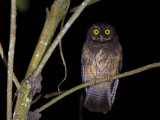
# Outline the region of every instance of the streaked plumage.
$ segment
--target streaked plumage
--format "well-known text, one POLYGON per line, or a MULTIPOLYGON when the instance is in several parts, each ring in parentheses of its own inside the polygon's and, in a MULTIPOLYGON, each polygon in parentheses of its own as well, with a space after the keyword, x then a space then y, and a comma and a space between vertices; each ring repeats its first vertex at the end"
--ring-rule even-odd
MULTIPOLYGON (((122 48, 119 42, 118 36, 113 27, 108 24, 100 23, 98 23, 91 26, 87 34, 86 42, 84 44, 82 52, 81 67, 82 65, 82 78, 83 82, 85 82, 89 81, 94 78, 103 78, 107 76, 114 76, 120 72, 122 60, 122 48)), ((85 88, 86 92, 86 96, 84 102, 84 107, 93 112, 98 112, 107 113, 111 108, 114 101, 116 92, 118 85, 119 80, 117 79, 112 82, 107 82, 107 81, 96 84, 85 88)))

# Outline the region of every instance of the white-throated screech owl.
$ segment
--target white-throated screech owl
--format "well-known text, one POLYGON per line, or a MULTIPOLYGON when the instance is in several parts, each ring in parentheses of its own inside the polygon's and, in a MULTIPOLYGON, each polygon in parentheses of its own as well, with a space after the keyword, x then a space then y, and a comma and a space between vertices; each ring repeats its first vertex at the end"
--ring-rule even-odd
MULTIPOLYGON (((82 81, 85 82, 95 79, 103 78, 107 77, 108 78, 116 75, 120 72, 122 64, 122 48, 119 42, 119 39, 117 34, 115 30, 111 25, 103 23, 96 23, 98 24, 93 24, 89 29, 87 35, 86 41, 83 46, 81 62, 82 72, 82 81)), ((93 112, 101 112, 105 114, 106 113, 110 110, 114 101, 119 81, 120 80, 116 79, 112 81, 107 81, 94 84, 85 88, 86 94, 86 96, 84 102, 84 107, 93 112)))

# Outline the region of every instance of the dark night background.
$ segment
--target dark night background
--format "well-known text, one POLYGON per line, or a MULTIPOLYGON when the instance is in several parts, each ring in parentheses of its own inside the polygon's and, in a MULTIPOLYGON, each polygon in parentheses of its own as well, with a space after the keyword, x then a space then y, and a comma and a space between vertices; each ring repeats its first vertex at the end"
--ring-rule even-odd
MULTIPOLYGON (((81 83, 81 50, 86 37, 86 33, 91 24, 97 22, 107 22, 114 26, 119 36, 123 49, 123 62, 122 73, 148 64, 160 61, 160 37, 159 39, 160 31, 160 9, 158 0, 102 0, 99 2, 86 8, 74 23, 63 38, 63 50, 68 70, 67 80, 62 84, 61 89, 66 90, 71 88, 81 83)), ((160 109, 159 96, 160 98, 160 76, 159 78, 160 68, 156 68, 138 74, 120 79, 120 83, 117 92, 116 98, 113 106, 110 112, 106 114, 98 113, 92 113, 84 108, 83 114, 84 120, 112 120, 116 119, 131 120, 139 119, 143 120, 147 119, 160 119, 159 115, 160 109)), ((45 20, 46 12, 46 7, 50 8, 51 4, 54 0, 30 0, 30 8, 28 12, 24 13, 17 12, 17 35, 15 55, 14 71, 19 80, 23 79, 27 70, 28 65, 42 29, 45 20)), ((57 120, 65 119, 78 120, 79 110, 79 97, 81 92, 77 91, 61 100, 42 112, 42 120, 52 119, 57 120)), ((64 70, 58 48, 57 48, 52 55, 42 72, 43 77, 42 86, 43 84, 42 93, 44 94, 56 91, 58 85, 64 76, 64 70)), ((2 44, 6 55, 7 53, 9 40, 10 14, 10 0, 0 0, 0 41, 2 44)), ((5 120, 6 112, 6 85, 7 71, 0 57, 0 118, 5 120)), ((49 101, 43 98, 37 103, 30 108, 33 110, 39 107, 49 101)), ((80 4, 83 0, 71 0, 71 8, 80 4)), ((67 19, 72 15, 68 14, 67 19)), ((15 85, 12 90, 16 90, 15 85)))

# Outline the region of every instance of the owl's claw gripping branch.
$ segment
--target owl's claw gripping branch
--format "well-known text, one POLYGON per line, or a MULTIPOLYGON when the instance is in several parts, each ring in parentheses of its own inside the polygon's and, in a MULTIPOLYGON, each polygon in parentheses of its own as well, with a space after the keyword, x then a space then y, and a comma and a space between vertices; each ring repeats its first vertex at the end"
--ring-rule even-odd
POLYGON ((92 80, 92 84, 96 84, 97 82, 95 78, 92 80))
POLYGON ((107 82, 111 82, 110 77, 110 75, 107 75, 107 82))

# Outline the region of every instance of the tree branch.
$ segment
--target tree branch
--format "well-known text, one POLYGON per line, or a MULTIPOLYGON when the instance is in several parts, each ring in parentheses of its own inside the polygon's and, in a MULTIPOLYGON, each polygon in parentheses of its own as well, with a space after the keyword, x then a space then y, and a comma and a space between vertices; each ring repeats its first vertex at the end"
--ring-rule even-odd
MULTIPOLYGON (((8 70, 8 62, 5 54, 4 53, 1 43, 0 44, 0 54, 8 70)), ((15 85, 17 88, 18 90, 20 88, 20 84, 15 74, 14 73, 13 71, 13 80, 15 84, 15 85)))
MULTIPOLYGON (((50 106, 63 98, 68 95, 78 90, 88 86, 101 82, 106 81, 108 78, 108 76, 107 76, 102 79, 96 79, 96 83, 95 83, 95 79, 93 79, 90 81, 79 85, 68 90, 55 98, 51 100, 51 101, 40 107, 39 112, 43 111, 44 110, 50 106)), ((150 64, 136 69, 134 70, 129 71, 121 74, 119 74, 110 78, 109 81, 113 81, 112 80, 125 77, 135 74, 145 71, 152 68, 160 67, 160 62, 158 62, 156 63, 150 64)))
MULTIPOLYGON (((25 78, 26 80, 30 76, 37 67, 42 57, 45 52, 50 41, 55 31, 58 24, 64 16, 64 15, 66 11, 66 7, 68 3, 68 0, 55 0, 51 7, 51 9, 48 13, 47 15, 45 24, 43 29, 38 43, 34 53, 30 64, 26 75, 25 78)), ((15 108, 13 118, 13 120, 22 120, 26 119, 28 112, 30 108, 31 103, 33 96, 34 95, 29 95, 32 89, 30 88, 34 88, 34 83, 33 85, 28 83, 27 81, 24 81, 21 86, 18 92, 18 94, 15 108)), ((35 76, 32 76, 33 81, 35 82, 37 76, 33 75, 35 76)))
POLYGON ((92 0, 84 0, 80 6, 79 7, 74 13, 64 26, 58 35, 53 42, 50 47, 47 51, 45 55, 41 61, 39 66, 38 67, 35 72, 35 76, 38 76, 41 72, 44 66, 48 60, 54 50, 64 35, 73 23, 78 17, 84 9, 90 2, 92 0))
POLYGON ((65 92, 66 91, 55 91, 57 92, 53 92, 51 93, 45 94, 44 98, 49 99, 47 98, 55 97, 65 92))
POLYGON ((14 52, 16 37, 16 0, 11 0, 11 15, 10 19, 11 17, 10 30, 10 41, 9 45, 8 60, 8 73, 7 88, 7 120, 11 120, 12 118, 12 86, 13 74, 13 70, 14 56, 14 52))
POLYGON ((54 34, 59 23, 62 19, 64 16, 66 12, 66 8, 68 4, 68 0, 55 0, 51 7, 51 8, 50 12, 49 10, 47 11, 46 20, 44 25, 38 42, 34 52, 29 66, 25 77, 27 79, 33 72, 37 67, 45 52, 50 43, 50 41, 51 41, 54 34))
POLYGON ((38 95, 34 100, 33 99, 31 105, 36 103, 42 96, 44 94, 42 94, 38 95))
MULTIPOLYGON (((62 40, 60 40, 59 45, 60 54, 62 61, 64 67, 65 75, 63 79, 59 84, 58 86, 58 90, 60 93, 60 87, 62 83, 66 80, 67 76, 67 68, 66 64, 63 53, 62 46, 62 40)), ((62 30, 62 27, 63 29, 65 19, 70 5, 70 0, 66 10, 66 13, 63 19, 62 20, 60 30, 62 30)))
MULTIPOLYGON (((91 0, 92 1, 88 3, 90 4, 86 5, 88 6, 100 1, 101 0, 91 0)), ((69 10, 71 11, 68 12, 73 12, 77 10, 77 9, 80 5, 77 6, 69 10)))

